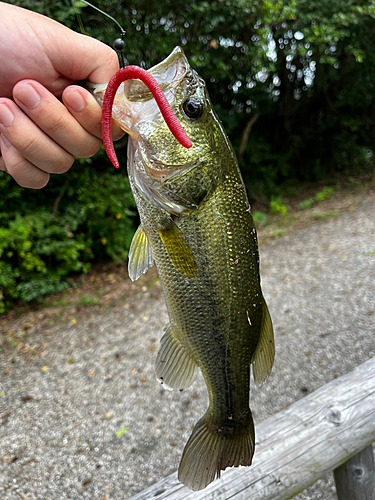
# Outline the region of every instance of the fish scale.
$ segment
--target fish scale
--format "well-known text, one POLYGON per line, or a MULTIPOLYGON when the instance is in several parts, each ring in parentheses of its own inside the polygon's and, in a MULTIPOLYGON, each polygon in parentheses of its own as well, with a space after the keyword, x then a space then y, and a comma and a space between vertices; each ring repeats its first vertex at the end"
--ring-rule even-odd
POLYGON ((155 261, 163 290, 170 321, 165 328, 156 362, 157 377, 166 387, 182 390, 191 384, 198 366, 202 373, 209 393, 209 406, 206 413, 197 423, 185 447, 179 468, 179 480, 193 490, 203 489, 228 466, 251 465, 255 442, 253 422, 249 406, 250 372, 252 362, 255 381, 262 382, 272 369, 274 351, 272 323, 260 287, 258 247, 255 228, 246 193, 235 155, 226 134, 211 105, 203 80, 191 69, 182 49, 176 48, 168 58, 150 70, 156 80, 162 82, 164 91, 179 121, 191 139, 192 147, 187 151, 172 137, 151 97, 139 82, 128 81, 122 93, 115 97, 114 116, 130 135, 128 149, 128 171, 130 184, 139 212, 141 224, 134 237, 129 254, 129 276, 136 280, 155 261), (138 102, 133 99, 135 95, 142 96, 138 102))

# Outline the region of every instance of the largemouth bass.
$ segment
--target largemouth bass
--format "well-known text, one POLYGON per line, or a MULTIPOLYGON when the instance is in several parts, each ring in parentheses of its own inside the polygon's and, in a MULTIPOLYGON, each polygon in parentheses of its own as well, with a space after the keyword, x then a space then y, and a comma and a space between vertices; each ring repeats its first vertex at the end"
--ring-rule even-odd
MULTIPOLYGON (((126 81, 117 93, 113 109, 113 116, 129 134, 128 155, 128 173, 132 191, 139 211, 141 224, 134 236, 129 253, 129 277, 136 281, 155 261, 171 321, 165 328, 156 362, 156 373, 159 380, 169 388, 184 389, 192 383, 197 367, 201 369, 209 393, 209 406, 206 413, 197 423, 185 447, 179 468, 178 479, 192 490, 203 489, 228 466, 251 465, 254 449, 254 424, 249 406, 250 372, 251 363, 255 382, 263 382, 271 371, 274 357, 274 346, 272 322, 261 290, 257 236, 245 188, 232 147, 209 99, 204 81, 191 68, 181 48, 176 47, 168 58, 149 70, 161 87, 175 114, 191 140, 193 146, 188 150, 179 144, 169 131, 150 92, 142 82, 135 80, 126 81)), ((106 86, 98 86, 94 93, 100 103, 106 86)))

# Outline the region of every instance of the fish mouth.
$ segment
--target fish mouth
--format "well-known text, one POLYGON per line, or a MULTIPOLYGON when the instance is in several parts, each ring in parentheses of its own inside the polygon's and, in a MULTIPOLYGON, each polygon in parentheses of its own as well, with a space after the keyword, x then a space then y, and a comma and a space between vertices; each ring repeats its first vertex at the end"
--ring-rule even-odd
POLYGON ((171 174, 170 168, 166 169, 156 169, 148 166, 146 162, 142 159, 143 164, 146 172, 149 175, 154 179, 159 180, 157 181, 161 182, 167 179, 171 174))
POLYGON ((167 182, 176 175, 192 169, 198 164, 195 160, 185 164, 167 165, 154 157, 146 156, 141 152, 140 148, 137 149, 137 160, 131 155, 136 151, 130 144, 131 157, 131 161, 128 165, 128 171, 131 181, 137 188, 138 192, 143 194, 155 207, 160 208, 171 214, 178 215, 185 211, 187 207, 185 200, 177 198, 171 193, 167 182))
MULTIPOLYGON (((149 109, 153 96, 151 92, 143 82, 137 79, 130 79, 120 85, 117 91, 112 108, 112 117, 119 122, 121 129, 135 139, 139 141, 141 135, 134 125, 148 113, 155 116, 160 115, 160 111, 155 102, 151 111, 146 111, 149 109)), ((147 71, 155 78, 170 104, 172 107, 175 99, 175 90, 180 84, 190 69, 189 63, 183 51, 180 47, 176 47, 168 57, 147 71)), ((94 84, 87 82, 86 87, 91 91, 98 102, 102 105, 105 92, 107 85, 94 84)))
MULTIPOLYGON (((179 85, 191 68, 182 48, 177 46, 164 60, 147 70, 155 79, 163 92, 173 89, 179 85)), ((124 89, 124 93, 128 102, 140 103, 149 101, 153 99, 153 96, 151 92, 143 82, 137 79, 133 79, 125 82, 124 89)))
MULTIPOLYGON (((139 155, 144 171, 148 177, 157 182, 161 184, 177 173, 188 170, 192 168, 196 165, 195 161, 189 163, 179 164, 171 165, 173 164, 165 164, 158 160, 152 156, 145 158, 140 149, 139 151, 139 155)), ((138 141, 142 138, 138 137, 138 141)))

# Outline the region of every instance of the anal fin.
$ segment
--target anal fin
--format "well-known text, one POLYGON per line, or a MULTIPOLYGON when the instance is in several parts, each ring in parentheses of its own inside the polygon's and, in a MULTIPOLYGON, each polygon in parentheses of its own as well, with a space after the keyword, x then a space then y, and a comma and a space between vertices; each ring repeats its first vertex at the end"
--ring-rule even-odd
POLYGON ((260 384, 264 382, 271 372, 274 360, 275 352, 274 336, 272 322, 265 300, 263 303, 263 314, 260 338, 252 360, 253 376, 255 381, 260 384))
POLYGON ((193 380, 196 371, 197 365, 181 343, 174 335, 171 325, 168 325, 161 340, 161 346, 156 361, 156 373, 157 377, 167 388, 176 389, 184 389, 190 386, 193 380))
POLYGON ((128 268, 129 276, 132 281, 136 281, 143 273, 144 275, 150 266, 151 268, 154 264, 154 260, 148 238, 142 226, 139 226, 134 236, 130 247, 129 254, 128 268))

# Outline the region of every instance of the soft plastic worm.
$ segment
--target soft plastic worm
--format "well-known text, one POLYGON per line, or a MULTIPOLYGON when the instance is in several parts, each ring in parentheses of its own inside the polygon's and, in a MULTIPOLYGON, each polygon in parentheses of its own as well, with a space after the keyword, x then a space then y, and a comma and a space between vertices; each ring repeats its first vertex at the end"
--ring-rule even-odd
POLYGON ((112 111, 113 102, 118 88, 124 81, 131 79, 139 79, 146 85, 151 92, 158 106, 167 125, 174 136, 185 148, 190 148, 192 145, 190 140, 185 131, 180 124, 173 112, 159 85, 150 73, 143 69, 137 66, 127 66, 118 70, 109 82, 104 96, 102 110, 102 121, 101 119, 103 143, 106 152, 113 165, 119 169, 119 164, 114 150, 111 131, 112 111))

